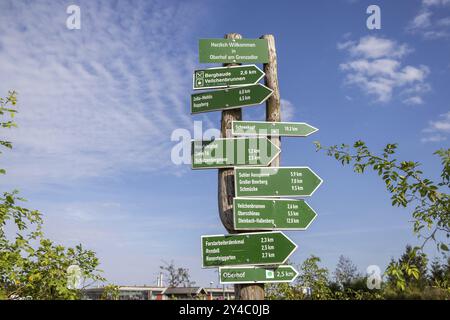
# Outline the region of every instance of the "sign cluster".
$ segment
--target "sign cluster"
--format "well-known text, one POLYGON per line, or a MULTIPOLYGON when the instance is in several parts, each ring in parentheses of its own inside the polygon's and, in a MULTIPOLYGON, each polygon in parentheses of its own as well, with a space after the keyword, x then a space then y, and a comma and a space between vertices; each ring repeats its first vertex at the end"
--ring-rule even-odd
MULTIPOLYGON (((305 137, 319 130, 307 123, 297 122, 232 121, 232 138, 222 138, 209 141, 193 140, 191 146, 192 169, 234 168, 235 197, 233 201, 233 218, 235 231, 247 232, 227 235, 210 235, 202 236, 202 266, 206 268, 219 267, 220 280, 222 284, 266 283, 275 282, 292 282, 299 273, 291 266, 284 264, 292 253, 297 249, 297 245, 279 230, 306 230, 315 218, 317 213, 302 198, 311 196, 322 183, 322 179, 308 167, 268 167, 281 151, 268 137, 288 136, 295 137, 305 137)), ((193 90, 219 89, 217 90, 191 94, 191 110, 192 114, 258 105, 264 102, 273 94, 273 90, 258 82, 265 77, 265 73, 254 64, 237 66, 221 67, 193 71, 193 90)), ((267 39, 200 39, 199 44, 199 59, 201 63, 268 63, 270 58, 267 39)))

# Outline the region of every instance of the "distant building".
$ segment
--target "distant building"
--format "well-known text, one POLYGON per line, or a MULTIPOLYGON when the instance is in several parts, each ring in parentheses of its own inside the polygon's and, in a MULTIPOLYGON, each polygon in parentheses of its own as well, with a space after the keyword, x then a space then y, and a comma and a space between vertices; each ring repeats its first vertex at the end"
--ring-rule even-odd
POLYGON ((205 288, 205 290, 209 296, 208 299, 216 300, 234 300, 235 296, 234 295, 234 289, 232 288, 205 288))
MULTIPOLYGON (((234 300, 234 290, 231 288, 214 288, 192 287, 173 287, 143 286, 119 286, 119 300, 168 300, 172 299, 181 300, 192 300, 196 299, 207 300, 234 300)), ((84 298, 87 300, 100 300, 104 291, 104 287, 100 287, 96 288, 89 288, 84 290, 84 298)))
MULTIPOLYGON (((163 300, 163 293, 166 289, 166 287, 142 286, 119 286, 119 300, 163 300)), ((97 288, 89 288, 84 290, 85 299, 90 300, 100 300, 102 295, 104 291, 104 287, 99 287, 97 288)))
POLYGON ((204 288, 200 287, 169 287, 164 291, 164 295, 167 299, 186 300, 198 299, 202 300, 206 300, 208 299, 206 290, 204 288))

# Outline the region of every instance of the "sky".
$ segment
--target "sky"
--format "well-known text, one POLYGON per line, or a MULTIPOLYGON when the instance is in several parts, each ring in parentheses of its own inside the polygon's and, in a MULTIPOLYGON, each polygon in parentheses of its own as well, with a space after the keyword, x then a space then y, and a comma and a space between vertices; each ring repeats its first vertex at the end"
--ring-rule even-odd
MULTIPOLYGON (((189 164, 176 164, 171 159, 171 151, 178 142, 171 139, 173 131, 183 129, 193 135, 194 121, 201 121, 202 129, 220 128, 220 111, 190 116, 193 69, 218 66, 198 63, 198 40, 202 38, 222 38, 226 33, 237 32, 248 38, 258 38, 264 34, 273 34, 276 41, 282 120, 306 122, 318 128, 318 132, 308 138, 282 138, 281 166, 309 166, 325 181, 308 201, 318 215, 307 231, 286 232, 299 246, 290 259, 296 265, 312 254, 320 257, 324 266, 333 271, 340 255, 350 257, 362 273, 370 265, 378 265, 383 270, 391 258, 400 256, 407 244, 420 244, 412 232, 410 209, 393 208, 383 183, 375 173, 359 175, 323 154, 315 152, 313 140, 329 145, 365 140, 371 150, 380 151, 386 143, 399 143, 397 159, 419 161, 425 174, 434 181, 439 178, 440 161, 432 152, 450 145, 450 0, 349 1, 100 1, 19 1, 1 0, 0 5, 0 95, 5 96, 10 89, 18 91, 18 128, 1 133, 14 143, 13 150, 2 153, 0 164, 8 173, 0 181, 1 190, 19 189, 28 206, 44 213, 45 231, 51 239, 70 246, 80 243, 97 253, 105 276, 110 282, 127 285, 155 284, 161 263, 173 260, 176 265, 189 268, 193 280, 200 285, 217 285, 217 272, 201 268, 200 235, 226 233, 219 219, 217 204, 217 170, 192 171, 189 164), (375 3, 381 8, 381 30, 368 30, 366 8, 375 3), (81 14, 80 29, 67 29, 67 8, 70 4, 78 4, 81 14)), ((264 120, 265 107, 261 105, 242 109, 244 120, 264 120)), ((432 257, 436 253, 433 245, 426 250, 432 257)))

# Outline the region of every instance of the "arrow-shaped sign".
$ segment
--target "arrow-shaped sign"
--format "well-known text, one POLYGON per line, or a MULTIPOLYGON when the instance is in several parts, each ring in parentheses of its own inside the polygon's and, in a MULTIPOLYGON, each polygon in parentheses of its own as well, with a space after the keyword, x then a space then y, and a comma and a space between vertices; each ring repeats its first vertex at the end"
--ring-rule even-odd
POLYGON ((280 154, 280 149, 268 139, 264 137, 258 138, 225 138, 216 139, 211 141, 195 140, 191 141, 191 151, 192 169, 199 169, 224 168, 239 166, 267 166, 280 154))
POLYGON ((283 199, 270 199, 248 198, 233 198, 234 230, 306 230, 311 223, 315 219, 317 215, 313 209, 303 200, 283 199))
POLYGON ((291 265, 281 265, 275 268, 265 267, 251 267, 253 266, 245 267, 219 267, 220 280, 220 284, 234 284, 257 283, 268 283, 293 282, 298 275, 298 273, 291 265))
POLYGON ((297 245, 281 232, 277 231, 275 232, 268 232, 248 233, 225 235, 212 235, 202 236, 202 264, 203 268, 222 266, 239 265, 268 265, 283 264, 296 249, 297 245))
POLYGON ((306 123, 296 122, 275 122, 253 121, 232 121, 232 134, 236 136, 242 135, 249 136, 288 136, 305 137, 319 130, 318 129, 306 123))
POLYGON ((235 192, 237 197, 277 197, 292 196, 296 197, 311 196, 315 191, 322 184, 323 180, 308 167, 280 167, 258 168, 241 168, 235 167, 235 192))
POLYGON ((259 84, 228 89, 192 94, 191 97, 191 113, 193 114, 205 112, 238 108, 246 106, 257 105, 262 103, 272 95, 273 90, 263 85, 258 83, 259 84))
POLYGON ((203 70, 195 70, 193 77, 193 90, 204 89, 214 89, 255 84, 264 77, 265 73, 255 65, 246 65, 242 66, 236 66, 212 68, 203 70))

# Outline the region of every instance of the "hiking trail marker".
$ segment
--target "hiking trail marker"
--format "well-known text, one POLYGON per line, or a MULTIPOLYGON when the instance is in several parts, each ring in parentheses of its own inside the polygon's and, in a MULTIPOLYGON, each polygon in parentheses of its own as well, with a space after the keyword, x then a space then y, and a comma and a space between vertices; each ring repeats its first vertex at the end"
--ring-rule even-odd
POLYGON ((193 169, 202 169, 223 168, 241 166, 267 166, 280 154, 280 149, 268 139, 259 137, 260 138, 221 138, 209 141, 197 140, 192 140, 191 145, 191 160, 193 169))
POLYGON ((234 284, 257 283, 276 283, 285 282, 289 283, 295 280, 299 274, 291 265, 281 265, 277 267, 254 267, 250 266, 246 267, 219 267, 220 284, 234 284))
POLYGON ((280 231, 266 232, 244 233, 225 235, 206 235, 201 237, 202 243, 202 264, 203 268, 223 266, 256 265, 270 265, 283 264, 297 248, 296 244, 280 231))
POLYGON ((318 214, 302 199, 282 199, 282 197, 307 197, 312 195, 322 183, 322 179, 308 167, 280 167, 280 154, 281 136, 306 137, 319 130, 305 122, 281 122, 281 99, 279 90, 275 36, 267 34, 258 39, 243 39, 238 33, 227 33, 224 39, 199 39, 199 63, 224 63, 220 67, 195 70, 193 76, 193 90, 219 90, 196 92, 191 95, 190 110, 192 115, 214 111, 221 111, 220 129, 222 138, 209 141, 195 140, 191 142, 192 169, 218 168, 218 193, 219 215, 222 223, 230 235, 205 235, 201 237, 202 268, 219 267, 220 284, 234 284, 236 300, 261 300, 265 298, 264 283, 277 282, 292 282, 299 274, 291 265, 283 265, 298 246, 279 230, 306 230, 318 214), (242 107, 257 105, 266 103, 265 121, 242 121, 242 107), (262 70, 255 63, 264 63, 262 70), (264 85, 259 83, 264 77, 264 85))
POLYGON ((311 196, 315 191, 322 184, 323 180, 308 167, 279 167, 257 168, 243 168, 235 167, 235 189, 236 197, 302 197, 311 196))
POLYGON ((257 83, 264 77, 265 73, 255 65, 246 65, 242 66, 220 67, 194 71, 193 80, 193 90, 210 89, 215 89, 239 86, 252 85, 257 83))
POLYGON ((269 63, 269 56, 268 41, 265 39, 199 39, 199 62, 202 63, 269 63))
POLYGON ((230 109, 243 107, 245 106, 258 105, 264 102, 272 95, 274 91, 263 85, 258 83, 258 84, 234 88, 191 94, 191 113, 194 114, 198 113, 230 109))
POLYGON ((317 216, 316 212, 303 200, 285 199, 272 199, 250 198, 233 198, 233 216, 235 230, 306 230, 312 222, 317 216))
POLYGON ((304 137, 308 136, 318 131, 318 129, 306 123, 300 122, 276 122, 254 121, 232 121, 232 135, 237 136, 281 136, 304 137))

